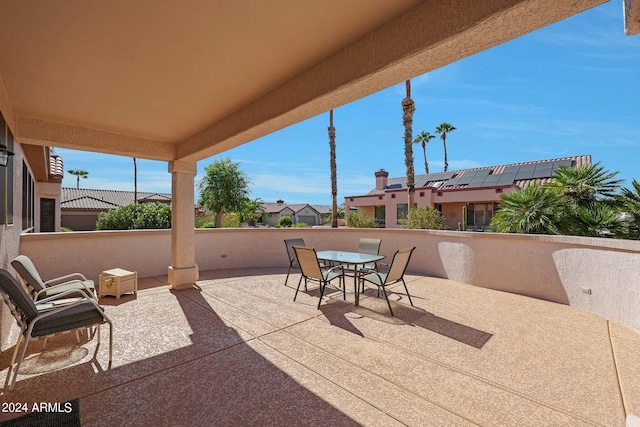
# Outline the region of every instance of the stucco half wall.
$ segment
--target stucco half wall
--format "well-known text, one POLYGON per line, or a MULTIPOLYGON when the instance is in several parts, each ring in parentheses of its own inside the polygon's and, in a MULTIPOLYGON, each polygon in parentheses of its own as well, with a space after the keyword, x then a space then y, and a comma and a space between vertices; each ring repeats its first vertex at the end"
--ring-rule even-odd
MULTIPOLYGON (((569 305, 594 313, 640 332, 640 242, 592 238, 543 236, 422 230, 346 229, 315 228, 311 229, 198 229, 195 236, 196 262, 201 271, 220 269, 246 269, 264 267, 284 267, 288 265, 283 239, 300 237, 316 249, 357 250, 359 237, 382 237, 381 253, 390 261, 395 249, 412 245, 417 248, 409 266, 409 271, 454 280, 472 285, 504 291, 569 305)), ((139 277, 164 276, 171 259, 170 230, 146 230, 34 234, 21 236, 20 252, 32 257, 44 278, 55 277, 78 270, 96 281, 101 270, 117 267, 138 271, 139 277)))

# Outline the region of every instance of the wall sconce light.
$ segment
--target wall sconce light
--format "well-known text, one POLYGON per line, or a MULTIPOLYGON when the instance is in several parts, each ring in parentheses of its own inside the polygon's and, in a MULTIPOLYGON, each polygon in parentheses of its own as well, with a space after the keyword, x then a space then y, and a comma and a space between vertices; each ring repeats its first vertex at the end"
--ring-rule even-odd
POLYGON ((0 167, 6 167, 8 162, 9 156, 13 156, 15 153, 11 151, 9 151, 7 147, 0 145, 0 167))

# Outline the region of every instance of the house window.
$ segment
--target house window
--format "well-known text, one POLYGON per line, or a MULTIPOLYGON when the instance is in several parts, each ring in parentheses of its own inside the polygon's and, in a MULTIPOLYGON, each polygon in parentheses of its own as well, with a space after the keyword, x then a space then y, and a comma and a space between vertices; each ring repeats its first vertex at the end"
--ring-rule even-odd
POLYGON ((469 203, 467 206, 467 226, 476 227, 482 227, 483 229, 489 226, 492 218, 497 210, 498 206, 498 203, 469 203))
POLYGON ((24 232, 32 232, 34 227, 35 183, 24 160, 23 162, 22 185, 22 228, 24 232))
POLYGON ((385 227, 386 223, 385 218, 386 213, 385 206, 375 206, 374 209, 375 219, 377 224, 381 227, 385 227))
MULTIPOLYGON (((14 156, 9 156, 6 167, 0 167, 0 224, 4 224, 6 225, 13 224, 13 176, 14 156)), ((14 151, 14 146, 13 135, 8 127, 4 118, 0 112, 0 145, 6 146, 9 151, 14 151)))

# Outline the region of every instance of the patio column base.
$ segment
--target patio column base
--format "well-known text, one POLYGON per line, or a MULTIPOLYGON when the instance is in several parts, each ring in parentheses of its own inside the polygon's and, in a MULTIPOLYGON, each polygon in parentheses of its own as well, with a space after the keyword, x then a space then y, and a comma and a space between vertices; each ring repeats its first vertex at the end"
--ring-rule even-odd
POLYGON ((173 289, 178 290, 189 288, 195 284, 199 277, 199 270, 197 266, 183 268, 179 268, 171 266, 168 267, 168 279, 169 283, 173 289))

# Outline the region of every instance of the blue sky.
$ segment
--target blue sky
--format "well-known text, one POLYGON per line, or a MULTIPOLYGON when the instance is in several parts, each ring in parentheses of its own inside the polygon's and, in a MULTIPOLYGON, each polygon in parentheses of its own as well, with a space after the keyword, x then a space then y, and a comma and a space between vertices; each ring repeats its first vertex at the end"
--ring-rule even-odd
MULTIPOLYGON (((640 36, 629 37, 624 35, 621 1, 615 0, 581 14, 475 55, 412 80, 412 97, 416 104, 414 135, 424 130, 433 133, 438 123, 449 122, 458 129, 447 137, 449 170, 576 155, 589 154, 607 170, 618 171, 627 186, 633 178, 640 180, 640 41, 640 36)), ((198 162, 197 182, 202 178, 204 168, 216 159, 227 158, 239 163, 252 182, 250 196, 270 203, 280 198, 289 203, 331 204, 327 126, 330 118, 328 112, 218 155, 198 162)), ((375 186, 374 171, 384 168, 393 177, 405 175, 401 102, 405 91, 403 83, 334 110, 336 133, 339 204, 345 196, 364 194, 375 186)), ((81 188, 133 190, 133 164, 130 158, 58 149, 67 169, 89 170, 89 178, 81 181, 81 188)), ((138 191, 170 192, 171 182, 166 163, 139 159, 138 164, 138 191)), ((443 167, 443 148, 440 138, 431 141, 426 149, 431 172, 441 171, 443 167)), ((421 146, 414 145, 415 173, 424 173, 421 146)), ((66 174, 62 186, 75 187, 76 177, 66 174)))

